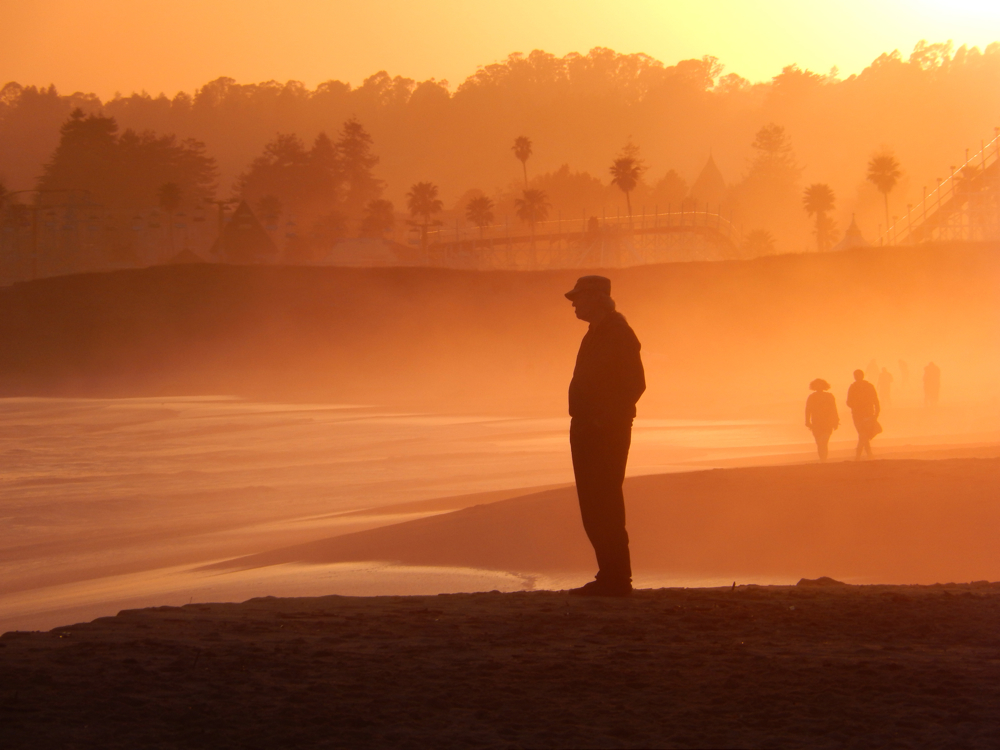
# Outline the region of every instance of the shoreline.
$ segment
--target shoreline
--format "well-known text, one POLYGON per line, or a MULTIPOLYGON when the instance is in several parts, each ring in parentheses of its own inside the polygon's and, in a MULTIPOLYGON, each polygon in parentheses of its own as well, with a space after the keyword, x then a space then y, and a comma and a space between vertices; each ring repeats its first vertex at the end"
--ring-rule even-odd
MULTIPOLYGON (((631 475, 625 484, 636 586, 651 587, 747 582, 778 584, 826 574, 847 582, 897 584, 1000 579, 1000 557, 987 532, 997 511, 991 499, 1000 491, 1000 444, 889 450, 883 460, 814 462, 781 453, 748 468, 743 459, 734 459, 728 468, 705 466, 684 472, 631 475)), ((580 526, 572 483, 513 490, 499 490, 386 505, 254 526, 202 538, 187 532, 198 546, 182 547, 173 560, 138 559, 127 569, 111 548, 106 569, 78 570, 75 578, 32 581, 12 575, 0 597, 0 630, 42 629, 139 607, 211 601, 241 601, 255 596, 400 595, 571 588, 588 581, 593 573, 593 556, 580 526)), ((49 564, 44 558, 8 561, 7 570, 32 572, 32 565, 49 564)), ((67 564, 87 552, 61 548, 67 564)))
MULTIPOLYGON (((636 586, 642 587, 714 585, 731 583, 782 584, 825 574, 855 584, 901 584, 1000 579, 1000 555, 987 537, 997 511, 993 499, 1000 490, 1000 445, 942 448, 930 453, 935 459, 892 458, 873 461, 793 462, 781 455, 772 464, 633 476, 625 481, 636 586)), ((111 570, 82 579, 6 591, 0 597, 0 630, 48 628, 134 608, 211 601, 241 601, 255 596, 386 595, 427 595, 489 590, 557 590, 581 585, 593 575, 593 555, 581 530, 572 483, 553 486, 476 493, 332 514, 339 528, 320 518, 306 543, 263 535, 241 554, 190 557, 124 572, 111 570)))

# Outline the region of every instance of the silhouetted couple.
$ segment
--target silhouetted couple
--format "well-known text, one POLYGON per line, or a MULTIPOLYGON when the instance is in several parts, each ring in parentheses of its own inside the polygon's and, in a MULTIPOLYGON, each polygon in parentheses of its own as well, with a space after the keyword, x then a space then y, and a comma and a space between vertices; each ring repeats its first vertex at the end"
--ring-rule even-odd
MULTIPOLYGON (((865 379, 865 372, 859 369, 854 372, 855 382, 849 386, 846 403, 852 412, 852 416, 858 435, 858 442, 856 450, 856 461, 864 454, 871 458, 872 453, 870 440, 883 430, 877 420, 881 408, 875 386, 865 379)), ((832 432, 839 427, 839 417, 834 397, 828 391, 831 385, 822 379, 817 379, 810 383, 810 389, 814 391, 807 399, 805 419, 806 425, 813 433, 816 441, 819 458, 824 461, 828 455, 828 445, 832 432)))
POLYGON ((594 549, 599 570, 594 581, 569 593, 582 596, 626 596, 632 593, 630 557, 622 487, 631 439, 631 430, 636 411, 635 405, 645 389, 644 372, 640 356, 640 343, 623 316, 617 312, 610 294, 611 280, 601 276, 584 276, 565 296, 572 301, 577 317, 591 324, 581 343, 569 389, 570 437, 572 459, 583 526, 594 549))

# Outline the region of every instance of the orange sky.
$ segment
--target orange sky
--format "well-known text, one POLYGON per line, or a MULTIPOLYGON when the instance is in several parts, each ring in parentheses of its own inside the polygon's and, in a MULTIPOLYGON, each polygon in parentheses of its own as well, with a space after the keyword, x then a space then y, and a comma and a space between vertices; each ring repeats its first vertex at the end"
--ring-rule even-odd
POLYGON ((920 38, 983 46, 1000 38, 1000 2, 989 0, 850 0, 823 4, 798 0, 717 0, 712 3, 666 0, 484 0, 476 4, 462 0, 438 0, 421 4, 410 0, 211 0, 159 2, 144 0, 35 0, 6 4, 0 29, 0 78, 27 84, 55 83, 63 94, 78 90, 106 96, 140 90, 171 95, 225 74, 242 82, 297 79, 311 86, 334 77, 355 84, 380 69, 418 79, 445 78, 455 86, 479 66, 504 58, 509 52, 541 48, 559 55, 603 45, 621 52, 645 52, 667 63, 708 53, 719 57, 727 69, 754 80, 768 79, 790 62, 824 73, 836 64, 844 75, 859 71, 881 52, 898 48, 906 54, 920 38))

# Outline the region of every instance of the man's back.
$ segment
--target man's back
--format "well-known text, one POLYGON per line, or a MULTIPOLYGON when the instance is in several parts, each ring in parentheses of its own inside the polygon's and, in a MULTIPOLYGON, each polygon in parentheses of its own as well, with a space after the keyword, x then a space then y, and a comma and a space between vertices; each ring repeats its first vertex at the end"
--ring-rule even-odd
POLYGON ((635 418, 635 405, 645 389, 644 372, 640 355, 640 343, 624 317, 619 312, 610 312, 604 319, 591 325, 580 346, 569 391, 569 412, 572 417, 613 418, 635 418))
POLYGON ((866 380, 857 380, 849 386, 846 404, 852 411, 855 417, 862 416, 876 416, 879 410, 878 397, 874 386, 866 380))

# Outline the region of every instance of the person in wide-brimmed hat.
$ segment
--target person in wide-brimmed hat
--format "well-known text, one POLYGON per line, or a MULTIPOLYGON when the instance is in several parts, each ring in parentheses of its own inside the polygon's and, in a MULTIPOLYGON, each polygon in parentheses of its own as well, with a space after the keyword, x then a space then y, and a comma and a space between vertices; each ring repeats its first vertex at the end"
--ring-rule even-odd
POLYGON ((812 431, 816 441, 819 458, 824 461, 828 455, 828 443, 833 431, 839 427, 839 417, 834 396, 829 392, 830 384, 822 379, 816 379, 808 385, 813 392, 807 399, 805 415, 806 427, 812 431))
POLYGON ((572 302, 577 317, 591 324, 581 343, 569 390, 570 444, 578 497, 584 529, 594 548, 599 570, 594 581, 569 593, 580 596, 626 596, 632 593, 629 541, 625 525, 625 510, 622 488, 631 438, 632 421, 636 414, 635 404, 646 388, 639 341, 610 296, 611 282, 607 277, 592 275, 580 278, 573 289, 564 295, 572 302))

